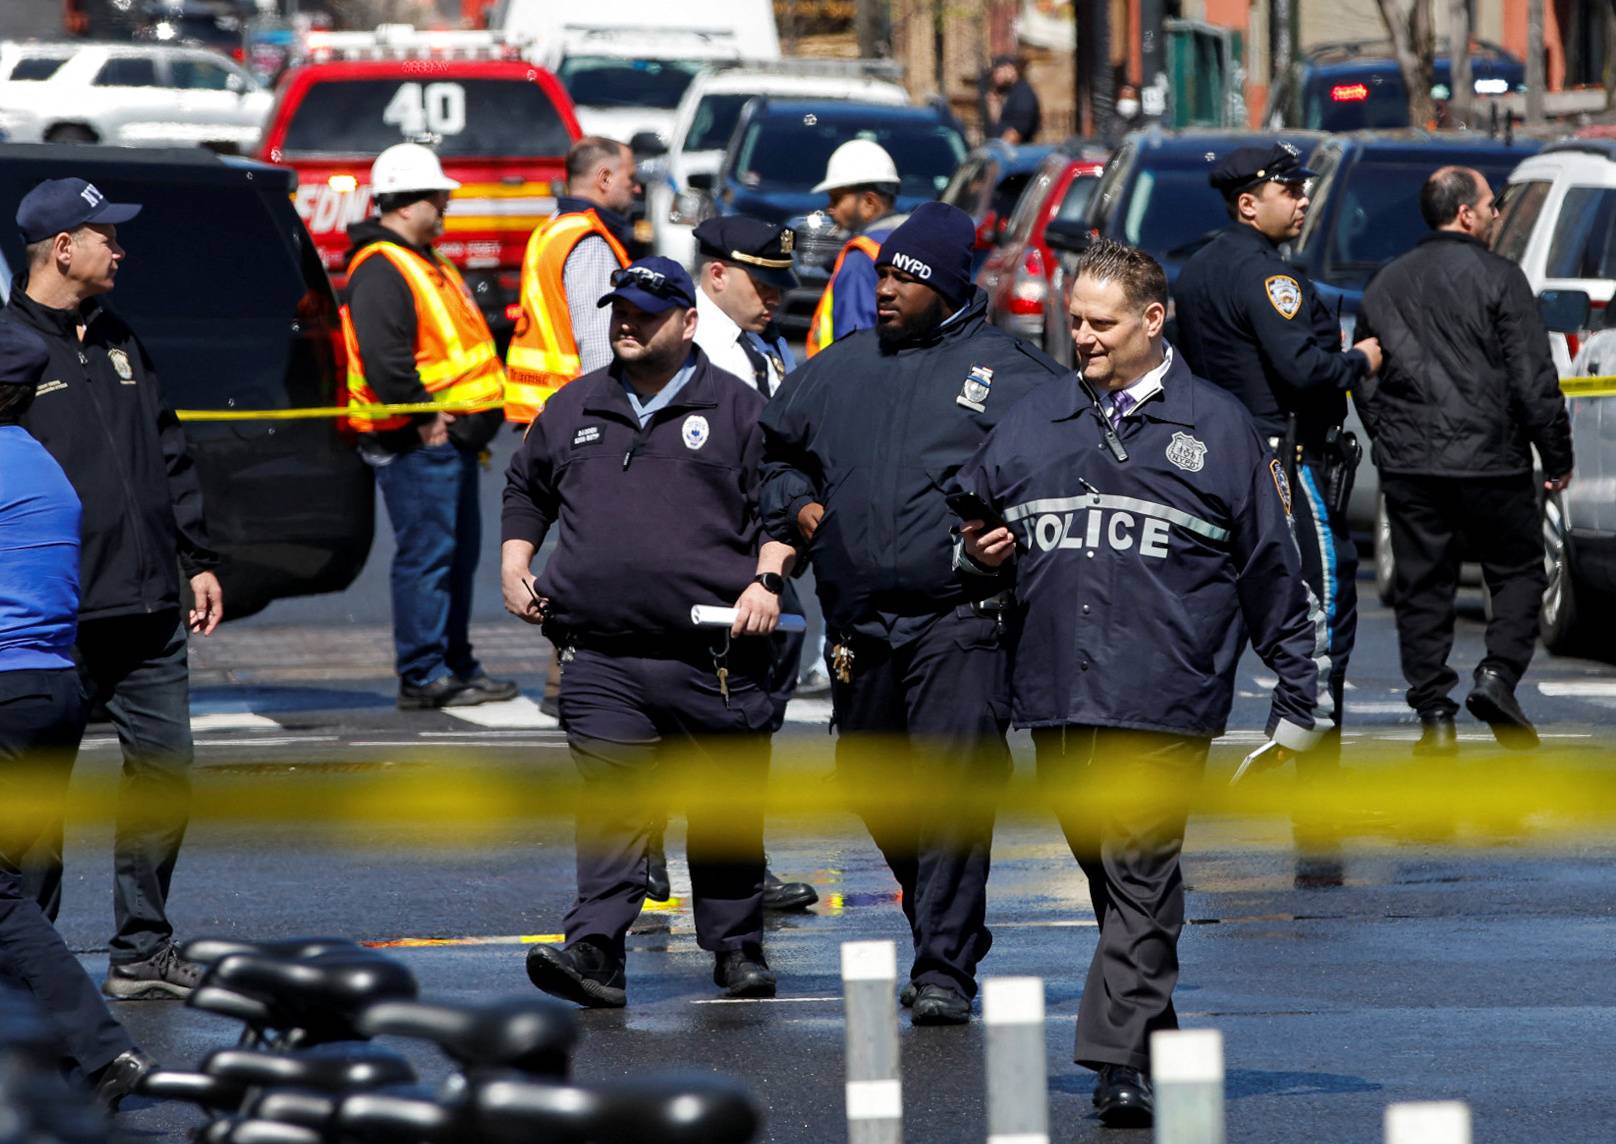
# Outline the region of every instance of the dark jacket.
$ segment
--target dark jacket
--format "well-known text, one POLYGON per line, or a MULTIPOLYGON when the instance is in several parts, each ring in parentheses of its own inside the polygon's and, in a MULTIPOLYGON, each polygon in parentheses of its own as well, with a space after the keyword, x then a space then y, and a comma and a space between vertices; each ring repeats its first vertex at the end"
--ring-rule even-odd
POLYGON ((1382 269, 1366 288, 1359 321, 1360 334, 1379 336, 1386 359, 1378 380, 1355 393, 1355 401, 1372 438, 1374 463, 1386 473, 1458 477, 1525 473, 1532 469, 1531 446, 1537 446, 1546 473, 1555 477, 1572 470, 1571 427, 1532 288, 1520 268, 1468 235, 1438 230, 1382 269))
MULTIPOLYGON (((434 400, 420 380, 415 361, 418 327, 414 298, 407 280, 385 257, 372 256, 355 271, 348 283, 348 306, 367 382, 383 404, 421 404, 434 400)), ((497 409, 456 416, 448 429, 451 440, 464 450, 477 451, 489 444, 503 420, 503 411, 497 409)), ((430 247, 413 246, 375 219, 366 219, 347 228, 352 246, 343 259, 346 266, 363 249, 378 242, 392 242, 431 260, 435 257, 430 247)), ((414 425, 364 436, 367 442, 393 454, 421 446, 421 439, 414 425)), ((414 415, 416 424, 432 419, 435 414, 414 415)))
POLYGON ((89 620, 178 609, 182 597, 176 557, 187 578, 219 564, 206 532, 201 489, 181 424, 164 401, 153 365, 136 336, 112 311, 93 298, 81 308, 86 328, 82 343, 75 330, 81 313, 43 307, 26 295, 26 273, 14 278, 9 302, 0 320, 16 321, 39 332, 51 355, 45 375, 20 422, 58 460, 83 504, 80 620, 89 620))
POLYGON ((539 545, 552 527, 558 529, 557 544, 537 578, 539 593, 550 599, 550 624, 564 632, 594 637, 691 635, 690 607, 697 604, 732 606, 754 577, 760 534, 756 498, 762 438, 756 422, 765 401, 749 383, 714 367, 697 348, 698 368, 684 388, 641 429, 614 366, 585 375, 559 390, 534 422, 510 464, 503 499, 502 540, 523 539, 539 545))
POLYGON ((951 572, 950 526, 958 522, 943 494, 953 475, 1012 406, 1065 372, 1054 361, 985 321, 985 296, 979 290, 965 311, 921 339, 893 348, 882 345, 875 330, 862 330, 838 340, 793 372, 763 413, 764 485, 761 497, 766 531, 775 539, 801 546, 796 513, 811 500, 823 504, 826 511, 809 549, 817 588, 831 629, 905 642, 940 612, 987 593, 951 572))
POLYGON ((1341 423, 1346 414, 1346 392, 1368 373, 1368 360, 1357 350, 1342 351, 1339 317, 1324 305, 1306 274, 1286 262, 1268 239, 1247 224, 1230 223, 1186 262, 1173 286, 1177 328, 1174 344, 1194 373, 1240 397, 1265 437, 1284 436, 1288 413, 1297 414, 1300 443, 1317 448, 1328 429, 1341 423))
POLYGON ((1249 632, 1253 647, 1278 678, 1267 728, 1290 747, 1308 747, 1329 718, 1327 626, 1302 586, 1299 553, 1288 516, 1290 494, 1282 470, 1237 400, 1198 378, 1176 356, 1163 380, 1163 391, 1124 420, 1119 433, 1129 458, 1120 462, 1102 444, 1099 415, 1073 378, 1051 385, 1010 412, 959 474, 958 482, 997 509, 1016 535, 1012 658, 1013 718, 1018 726, 1087 725, 1164 732, 1206 738, 1222 735, 1231 708, 1237 667, 1249 632))

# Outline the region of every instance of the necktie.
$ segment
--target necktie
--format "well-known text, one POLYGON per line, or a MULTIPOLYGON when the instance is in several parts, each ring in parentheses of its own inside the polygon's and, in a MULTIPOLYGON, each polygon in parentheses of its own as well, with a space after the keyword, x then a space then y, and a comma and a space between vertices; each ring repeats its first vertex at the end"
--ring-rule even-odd
POLYGON ((1112 399, 1112 407, 1109 416, 1109 420, 1113 430, 1119 429, 1124 418, 1134 404, 1134 400, 1131 395, 1124 391, 1116 393, 1112 399))
POLYGON ((746 355, 752 367, 756 387, 763 396, 769 397, 768 362, 764 355, 756 348, 745 330, 741 330, 738 334, 737 341, 746 355))

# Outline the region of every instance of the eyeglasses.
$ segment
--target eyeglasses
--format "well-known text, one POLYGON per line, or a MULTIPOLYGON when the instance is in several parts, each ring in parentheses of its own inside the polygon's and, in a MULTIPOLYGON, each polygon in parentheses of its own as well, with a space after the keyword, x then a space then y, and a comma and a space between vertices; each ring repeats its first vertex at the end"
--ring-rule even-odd
POLYGON ((629 266, 614 271, 609 278, 610 284, 614 289, 627 285, 636 286, 659 297, 678 297, 682 292, 670 280, 667 274, 640 266, 629 266))

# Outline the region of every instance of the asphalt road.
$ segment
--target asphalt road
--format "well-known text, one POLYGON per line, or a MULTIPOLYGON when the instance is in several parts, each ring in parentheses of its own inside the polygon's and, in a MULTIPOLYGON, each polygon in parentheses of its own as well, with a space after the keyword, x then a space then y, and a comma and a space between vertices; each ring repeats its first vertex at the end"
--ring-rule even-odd
MULTIPOLYGON (((1456 843, 1409 842, 1371 833, 1349 843, 1343 887, 1297 890, 1287 824, 1270 818, 1193 820, 1184 864, 1190 888, 1178 1006, 1186 1026, 1219 1028, 1225 1037, 1230 1141, 1380 1141, 1382 1108, 1395 1100, 1463 1099, 1474 1108, 1477 1142, 1609 1140, 1616 1099, 1604 1073, 1616 1053, 1616 976, 1609 973, 1616 840, 1595 838, 1552 846, 1526 822, 1458 832, 1456 843)), ((430 997, 479 998, 526 994, 525 943, 557 932, 573 888, 571 828, 535 807, 516 806, 473 836, 370 820, 343 830, 196 821, 175 879, 171 910, 183 936, 339 935, 377 942, 436 938, 441 944, 393 949, 430 997)), ((744 1076, 766 1111, 765 1141, 824 1142, 845 1139, 839 943, 882 937, 907 945, 890 875, 855 821, 782 818, 769 824, 773 869, 817 884, 823 904, 809 914, 772 918, 767 950, 782 984, 776 1002, 715 1004, 708 957, 695 947, 687 904, 644 914, 631 942, 628 1010, 585 1013, 576 1070, 584 1078, 635 1076, 675 1066, 744 1076)), ((384 630, 375 627, 286 629, 259 622, 198 646, 195 703, 201 789, 254 779, 269 793, 312 774, 362 782, 451 754, 473 773, 571 778, 563 739, 533 705, 547 651, 515 623, 477 629, 493 664, 516 673, 530 696, 498 709, 406 714, 393 710, 384 630)), ((1051 1119, 1057 1141, 1149 1138, 1101 1130, 1089 1107, 1092 1075, 1070 1063, 1074 1015, 1096 933, 1081 877, 1051 822, 1036 816, 1003 822, 997 836, 989 920, 997 939, 982 974, 1044 977, 1051 1119)), ((984 1139, 983 1028, 913 1029, 901 1022, 906 1138, 940 1143, 984 1139)), ((1544 753, 1607 752, 1616 736, 1616 670, 1600 663, 1541 658, 1521 695, 1546 732, 1544 753)), ((1389 612, 1365 612, 1348 705, 1349 746, 1410 743, 1417 732, 1402 702, 1389 612)), ((109 832, 83 823, 70 832, 63 931, 94 974, 103 972, 109 915, 109 832)), ((169 1002, 116 1006, 141 1043, 168 1065, 182 1067, 234 1039, 230 1023, 169 1002)), ((1265 669, 1245 663, 1230 736, 1215 748, 1213 768, 1228 768, 1260 737, 1265 669)), ((799 702, 781 742, 798 773, 823 768, 825 704, 799 702)), ((119 1120, 134 1140, 178 1140, 198 1119, 186 1107, 131 1100, 119 1120)), ((1465 722, 1456 785, 1497 764, 1536 766, 1503 755, 1481 725, 1465 722)), ((93 728, 78 775, 87 784, 112 773, 118 755, 107 728, 93 728)), ((1455 662, 1465 668, 1480 651, 1476 611, 1463 622, 1455 662)), ((444 1062, 401 1041, 424 1080, 445 1076, 444 1062)), ((687 897, 688 875, 675 857, 675 898, 687 897)), ((682 852, 676 824, 669 855, 682 852)))

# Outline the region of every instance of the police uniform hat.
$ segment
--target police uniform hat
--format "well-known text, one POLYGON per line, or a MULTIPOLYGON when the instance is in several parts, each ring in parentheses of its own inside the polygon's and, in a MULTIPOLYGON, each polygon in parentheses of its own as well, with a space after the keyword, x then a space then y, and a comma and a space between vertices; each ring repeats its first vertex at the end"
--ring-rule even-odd
POLYGON ((799 283, 792 269, 795 234, 790 228, 744 216, 708 218, 695 228, 694 235, 703 256, 737 264, 757 281, 784 290, 792 289, 799 283))
POLYGON ((1242 147, 1226 154, 1213 168, 1208 181, 1227 199, 1264 182, 1299 183, 1315 177, 1315 173, 1304 165, 1299 151, 1291 144, 1280 142, 1267 146, 1242 147))

